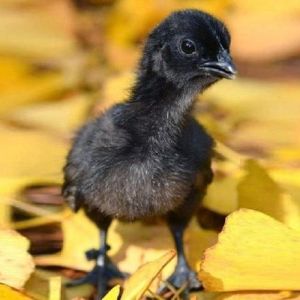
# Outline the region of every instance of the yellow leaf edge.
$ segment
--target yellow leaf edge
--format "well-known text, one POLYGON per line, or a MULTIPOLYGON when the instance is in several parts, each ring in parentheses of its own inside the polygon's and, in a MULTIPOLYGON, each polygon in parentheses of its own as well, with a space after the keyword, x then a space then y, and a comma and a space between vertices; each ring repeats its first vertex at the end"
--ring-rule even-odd
POLYGON ((227 230, 228 223, 229 223, 228 219, 232 217, 233 214, 235 214, 241 210, 245 210, 244 209, 240 209, 236 211, 227 216, 225 220, 225 223, 222 230, 219 234, 217 240, 215 244, 204 251, 203 256, 200 263, 200 267, 198 273, 198 277, 203 285, 204 289, 207 291, 221 291, 223 290, 223 286, 222 281, 216 278, 212 275, 209 272, 205 271, 205 263, 207 259, 209 259, 211 252, 214 252, 215 249, 218 245, 222 236, 223 235, 224 235, 227 230))
MULTIPOLYGON (((136 300, 139 300, 146 292, 154 280, 161 271, 173 260, 176 255, 176 251, 173 249, 171 249, 159 258, 156 260, 163 260, 163 262, 160 267, 157 271, 155 275, 148 283, 142 291, 140 291, 140 297, 136 298, 136 300)), ((122 300, 128 300, 127 298, 125 299, 126 291, 126 284, 125 282, 124 290, 121 299, 122 300)), ((152 261, 151 261, 140 266, 136 272, 137 274, 137 272, 148 264, 154 262, 152 261)), ((134 276, 135 272, 134 274, 131 276, 134 276)))
POLYGON ((252 213, 259 214, 271 219, 275 222, 284 225, 270 216, 256 210, 245 208, 240 208, 232 213, 226 217, 225 223, 221 232, 219 233, 217 241, 214 245, 206 249, 201 260, 198 275, 199 278, 202 283, 205 290, 211 292, 216 292, 225 291, 224 286, 221 279, 216 278, 209 272, 205 271, 206 267, 205 268, 206 261, 209 261, 211 256, 215 251, 215 250, 220 244, 224 236, 226 236, 231 229, 230 229, 233 219, 234 221, 237 217, 241 218, 245 215, 252 213))
POLYGON ((118 300, 120 295, 121 288, 120 285, 118 285, 114 286, 104 297, 103 300, 118 300))

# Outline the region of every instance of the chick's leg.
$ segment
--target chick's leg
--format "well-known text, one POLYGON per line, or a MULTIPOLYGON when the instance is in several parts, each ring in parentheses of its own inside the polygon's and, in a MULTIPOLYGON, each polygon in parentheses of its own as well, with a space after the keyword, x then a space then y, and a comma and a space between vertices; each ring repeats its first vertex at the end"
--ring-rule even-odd
POLYGON ((176 288, 180 288, 184 286, 186 287, 186 290, 191 291, 198 290, 202 288, 200 281, 198 280, 196 272, 192 270, 187 261, 185 253, 184 248, 183 236, 185 227, 181 224, 173 224, 169 226, 172 234, 174 241, 177 253, 177 263, 175 269, 173 273, 167 280, 168 282, 176 288))
POLYGON ((85 276, 79 279, 69 282, 67 286, 76 286, 84 284, 90 284, 96 286, 97 292, 96 299, 102 299, 108 290, 108 286, 109 282, 113 279, 123 279, 127 276, 120 271, 113 263, 108 256, 107 252, 110 248, 107 242, 107 234, 108 228, 110 224, 110 220, 106 222, 102 222, 97 224, 100 230, 100 249, 91 249, 86 252, 86 256, 88 260, 95 260, 96 262, 94 268, 85 276))
POLYGON ((177 253, 177 263, 175 269, 173 273, 167 280, 171 285, 178 289, 179 289, 185 286, 183 293, 185 294, 189 291, 201 290, 202 286, 198 278, 196 273, 192 270, 187 261, 184 249, 184 241, 183 239, 185 230, 190 220, 199 204, 199 194, 193 193, 176 211, 172 212, 167 215, 167 222, 169 226, 171 234, 172 235, 177 253))

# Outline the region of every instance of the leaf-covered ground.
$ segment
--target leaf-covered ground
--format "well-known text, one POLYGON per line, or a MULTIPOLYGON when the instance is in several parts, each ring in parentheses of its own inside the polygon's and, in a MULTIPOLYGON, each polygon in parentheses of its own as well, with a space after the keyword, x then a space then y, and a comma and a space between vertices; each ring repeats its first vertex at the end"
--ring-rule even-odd
MULTIPOLYGON (((273 1, 241 0, 72 0, 1 0, 0 7, 0 286, 0 300, 70 300, 89 299, 93 292, 90 286, 66 288, 64 282, 82 275, 94 265, 85 259, 84 251, 98 245, 98 231, 81 212, 75 215, 65 206, 60 195, 63 165, 73 134, 85 121, 125 98, 134 79, 134 72, 143 40, 152 27, 173 10, 185 8, 198 8, 212 13, 225 21, 232 33, 232 50, 239 72, 238 80, 221 82, 199 97, 194 113, 217 141, 217 154, 214 161, 215 180, 209 189, 199 214, 190 225, 184 238, 189 262, 198 271, 206 290, 191 295, 191 299, 215 300, 254 299, 300 299, 300 116, 300 0, 273 1)), ((122 270, 134 274, 123 285, 122 299, 162 298, 155 294, 156 288, 172 270, 175 260, 172 242, 166 226, 157 219, 144 223, 122 224, 115 220, 109 233, 110 255, 122 270)), ((120 283, 115 282, 105 300, 116 300, 121 294, 120 283)), ((179 293, 174 292, 169 299, 180 299, 179 293)))

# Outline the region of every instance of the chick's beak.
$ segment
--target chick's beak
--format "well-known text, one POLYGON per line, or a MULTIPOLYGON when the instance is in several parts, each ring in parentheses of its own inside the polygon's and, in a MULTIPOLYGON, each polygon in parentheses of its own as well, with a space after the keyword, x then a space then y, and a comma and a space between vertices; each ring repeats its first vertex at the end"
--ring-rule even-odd
POLYGON ((222 53, 224 54, 220 55, 216 61, 209 61, 204 63, 200 65, 200 70, 202 70, 209 74, 222 78, 230 79, 234 79, 236 77, 237 71, 232 59, 228 53, 222 53))

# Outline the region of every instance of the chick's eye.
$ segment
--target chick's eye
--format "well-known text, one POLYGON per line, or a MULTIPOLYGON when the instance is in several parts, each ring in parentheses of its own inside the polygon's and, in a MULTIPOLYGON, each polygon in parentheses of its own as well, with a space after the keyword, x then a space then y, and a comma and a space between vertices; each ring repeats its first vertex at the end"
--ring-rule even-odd
POLYGON ((192 54, 196 52, 196 47, 193 41, 186 39, 181 42, 181 48, 182 52, 189 55, 192 54))

